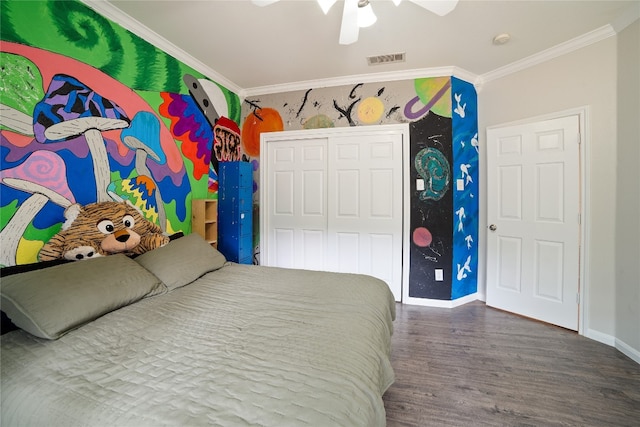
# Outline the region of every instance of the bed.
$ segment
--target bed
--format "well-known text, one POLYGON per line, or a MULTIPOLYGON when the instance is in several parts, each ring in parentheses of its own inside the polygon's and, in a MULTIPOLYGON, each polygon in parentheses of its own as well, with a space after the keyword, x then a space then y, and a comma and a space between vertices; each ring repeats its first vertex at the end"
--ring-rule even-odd
POLYGON ((195 233, 132 259, 121 254, 2 276, 2 310, 21 328, 1 336, 1 426, 29 425, 74 426, 247 426, 384 426, 386 422, 382 395, 394 380, 389 354, 395 307, 393 296, 384 282, 368 276, 241 265, 229 262, 195 233))

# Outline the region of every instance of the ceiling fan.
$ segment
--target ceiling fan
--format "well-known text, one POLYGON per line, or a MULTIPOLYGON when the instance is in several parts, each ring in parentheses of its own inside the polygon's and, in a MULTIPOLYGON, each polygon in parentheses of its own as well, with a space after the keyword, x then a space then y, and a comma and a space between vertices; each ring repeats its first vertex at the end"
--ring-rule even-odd
MULTIPOLYGON (((344 4, 339 43, 343 45, 350 45, 358 40, 359 27, 367 27, 376 22, 376 18, 369 0, 345 0, 344 4)), ((408 0, 440 16, 444 16, 450 12, 456 7, 458 0, 408 0)), ((326 15, 330 9, 337 0, 316 0, 326 15)), ((252 0, 253 3, 259 6, 266 6, 280 0, 252 0)), ((397 7, 403 0, 392 0, 397 7)))

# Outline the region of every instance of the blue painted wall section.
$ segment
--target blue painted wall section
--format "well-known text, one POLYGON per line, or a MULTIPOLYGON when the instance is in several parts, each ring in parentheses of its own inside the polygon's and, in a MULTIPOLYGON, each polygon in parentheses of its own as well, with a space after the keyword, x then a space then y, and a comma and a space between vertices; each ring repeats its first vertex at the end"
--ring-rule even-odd
POLYGON ((453 250, 451 299, 456 299, 477 292, 478 238, 479 190, 478 180, 479 176, 479 165, 477 103, 477 96, 474 86, 452 76, 452 88, 451 92, 453 112, 452 116, 453 130, 452 146, 453 156, 452 172, 453 180, 453 250))

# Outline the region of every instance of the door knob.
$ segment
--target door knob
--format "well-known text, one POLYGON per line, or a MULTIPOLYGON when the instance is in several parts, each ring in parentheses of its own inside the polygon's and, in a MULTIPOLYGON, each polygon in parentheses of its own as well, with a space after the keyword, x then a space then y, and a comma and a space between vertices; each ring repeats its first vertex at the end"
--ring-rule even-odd
POLYGON ((489 227, 490 230, 493 231, 497 230, 497 226, 495 224, 491 224, 489 227))

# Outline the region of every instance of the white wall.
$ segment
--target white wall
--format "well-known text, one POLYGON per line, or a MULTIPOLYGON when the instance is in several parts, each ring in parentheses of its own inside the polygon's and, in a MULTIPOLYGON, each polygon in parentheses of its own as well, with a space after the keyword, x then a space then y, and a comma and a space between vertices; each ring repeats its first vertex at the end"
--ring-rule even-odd
MULTIPOLYGON (((524 70, 486 83, 478 94, 479 127, 481 138, 481 169, 486 167, 486 131, 487 127, 585 106, 589 107, 588 147, 591 161, 588 167, 590 191, 586 196, 590 214, 588 234, 590 251, 586 256, 586 267, 589 278, 585 314, 584 334, 612 345, 616 330, 616 313, 615 260, 616 253, 615 230, 617 146, 616 109, 616 82, 617 78, 616 37, 610 37, 597 43, 524 70)), ((481 212, 484 218, 480 217, 481 241, 486 242, 486 197, 481 197, 481 212)), ((486 170, 481 170, 481 193, 486 194, 486 170)), ((482 253, 478 265, 486 265, 486 253, 482 253)), ((480 283, 480 292, 484 293, 487 283, 480 283)), ((634 174, 637 180, 636 170, 631 170, 628 174, 634 174)), ((485 272, 478 272, 483 278, 485 272)))
POLYGON ((616 275, 616 307, 615 326, 616 346, 640 364, 640 178, 638 174, 638 168, 640 164, 640 19, 633 24, 621 31, 618 37, 618 48, 617 52, 618 64, 617 106, 618 118, 617 122, 618 132, 616 211, 615 253, 616 257, 615 271, 616 275))

